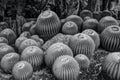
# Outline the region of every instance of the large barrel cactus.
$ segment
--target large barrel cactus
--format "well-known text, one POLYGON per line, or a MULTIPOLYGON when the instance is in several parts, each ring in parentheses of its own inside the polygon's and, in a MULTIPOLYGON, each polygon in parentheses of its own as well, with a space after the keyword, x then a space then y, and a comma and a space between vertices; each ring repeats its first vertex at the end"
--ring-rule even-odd
POLYGON ((109 51, 120 51, 120 44, 119 46, 120 42, 120 27, 115 25, 111 25, 113 26, 110 26, 103 30, 104 31, 100 34, 101 46, 105 49, 109 51))
POLYGON ((3 70, 7 73, 11 73, 12 71, 13 66, 20 60, 20 58, 19 54, 12 52, 13 53, 9 53, 4 56, 3 57, 1 60, 1 66, 3 70))
POLYGON ((112 52, 114 53, 109 53, 105 58, 102 64, 102 70, 105 74, 106 72, 106 75, 112 79, 113 80, 113 79, 116 80, 120 80, 120 52, 112 52))
POLYGON ((40 67, 43 62, 43 58, 44 54, 42 50, 43 49, 38 48, 40 47, 34 46, 30 46, 26 48, 25 48, 22 53, 21 56, 21 60, 27 61, 28 62, 32 65, 34 70, 37 70, 39 67, 40 69, 40 67))
POLYGON ((36 23, 36 30, 38 35, 39 33, 39 36, 45 40, 49 39, 50 38, 51 38, 58 33, 59 33, 59 31, 61 27, 61 23, 59 18, 56 13, 50 10, 45 10, 47 11, 43 11, 39 16, 36 23))
POLYGON ((77 33, 78 32, 78 28, 77 24, 71 21, 69 21, 65 23, 62 27, 62 32, 65 34, 73 35, 77 33))
POLYGON ((80 16, 75 15, 71 15, 67 17, 64 21, 64 22, 71 21, 75 22, 77 24, 79 32, 80 30, 81 32, 83 20, 80 16))
POLYGON ((79 70, 80 70, 78 62, 71 56, 65 55, 58 57, 54 63, 53 68, 53 72, 57 79, 60 80, 77 80, 77 78, 79 74, 79 70))
POLYGON ((31 78, 33 73, 33 69, 31 64, 25 61, 21 61, 17 63, 16 63, 13 68, 12 71, 13 76, 15 80, 30 80, 30 78, 31 78))
POLYGON ((75 35, 70 38, 69 47, 70 45, 70 47, 73 51, 74 55, 80 54, 84 54, 88 57, 90 58, 88 59, 91 59, 93 55, 95 48, 95 44, 93 40, 90 36, 87 35, 82 33, 79 33, 75 35))
POLYGON ((98 32, 100 33, 106 28, 111 25, 119 25, 118 21, 114 18, 111 16, 106 16, 100 19, 102 20, 99 21, 98 32))
POLYGON ((66 45, 60 42, 56 43, 55 43, 49 47, 46 51, 45 57, 45 61, 46 65, 51 67, 56 59, 60 56, 65 55, 73 56, 73 53, 71 49, 66 45))
POLYGON ((100 45, 100 39, 99 34, 95 31, 91 29, 87 29, 82 32, 83 33, 88 35, 94 40, 95 46, 96 50, 100 45))

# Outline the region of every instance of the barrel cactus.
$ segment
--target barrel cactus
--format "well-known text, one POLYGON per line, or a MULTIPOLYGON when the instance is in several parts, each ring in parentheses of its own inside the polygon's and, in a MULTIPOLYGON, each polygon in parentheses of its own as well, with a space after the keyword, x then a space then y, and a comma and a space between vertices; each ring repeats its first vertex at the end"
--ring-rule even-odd
POLYGON ((0 43, 0 60, 1 60, 3 56, 11 52, 15 52, 14 48, 10 46, 5 43, 0 43))
POLYGON ((80 54, 84 54, 90 59, 91 59, 94 53, 95 48, 95 44, 93 40, 90 36, 87 35, 82 33, 79 33, 75 35, 70 38, 69 45, 70 47, 73 51, 74 55, 80 54))
POLYGON ((62 80, 77 80, 77 76, 78 78, 80 68, 78 63, 72 56, 64 55, 59 57, 55 60, 55 61, 53 65, 53 72, 57 79, 62 80))
POLYGON ((44 54, 42 50, 43 49, 38 48, 40 47, 34 46, 30 46, 26 48, 25 48, 22 53, 21 56, 21 60, 27 61, 28 62, 32 65, 34 70, 37 70, 39 67, 40 69, 40 67, 43 62, 43 58, 44 54))
POLYGON ((73 53, 71 49, 66 45, 60 42, 56 43, 55 43, 49 47, 46 51, 45 57, 45 61, 46 65, 51 67, 56 59, 60 56, 62 55, 66 55, 73 56, 73 53))
POLYGON ((92 18, 93 16, 92 12, 89 10, 82 10, 80 13, 80 15, 82 18, 83 19, 88 16, 92 18))
POLYGON ((106 28, 111 25, 119 25, 118 21, 114 18, 111 16, 106 16, 100 19, 102 20, 99 21, 98 32, 100 33, 106 28))
POLYGON ((35 40, 31 39, 27 39, 23 41, 20 45, 19 52, 21 53, 26 47, 31 46, 39 46, 37 42, 35 40))
POLYGON ((110 16, 112 16, 112 14, 109 10, 105 10, 103 11, 102 12, 101 17, 110 16))
POLYGON ((53 37, 54 36, 58 33, 59 33, 61 27, 61 23, 59 18, 56 13, 50 10, 45 10, 47 11, 43 11, 38 17, 36 24, 36 30, 38 35, 39 33, 39 36, 45 40, 49 40, 48 39, 53 37))
POLYGON ((111 52, 113 53, 109 53, 105 58, 102 64, 102 71, 108 75, 108 77, 110 77, 112 79, 116 80, 120 80, 120 71, 119 73, 120 69, 119 67, 120 67, 119 63, 120 65, 120 52, 111 52))
POLYGON ((65 23, 62 27, 62 32, 65 34, 73 35, 77 33, 78 32, 78 28, 77 24, 71 21, 69 21, 65 23))
POLYGON ((99 34, 95 31, 91 29, 87 29, 85 30, 81 33, 89 35, 94 41, 96 50, 100 45, 100 39, 99 34))
POLYGON ((12 29, 8 28, 4 29, 4 30, 0 32, 0 37, 4 37, 8 40, 9 44, 13 44, 15 41, 17 37, 15 33, 12 29))
POLYGON ((96 31, 97 31, 98 26, 99 22, 95 19, 91 18, 86 20, 83 22, 83 25, 82 30, 88 29, 92 29, 96 31))
POLYGON ((29 31, 25 31, 21 33, 20 36, 20 37, 24 37, 29 38, 31 37, 31 35, 29 31))
POLYGON ((32 77, 33 71, 32 65, 29 63, 25 61, 21 61, 17 63, 16 63, 13 68, 12 71, 13 76, 15 79, 16 80, 28 80, 32 77))
POLYGON ((90 61, 88 57, 86 55, 82 54, 79 54, 75 56, 75 60, 79 63, 79 67, 82 69, 88 69, 90 65, 90 61))
POLYGON ((12 52, 10 53, 9 53, 2 57, 1 62, 1 66, 3 70, 7 73, 11 73, 12 71, 13 66, 20 60, 20 58, 19 54, 12 52))
POLYGON ((120 51, 120 44, 119 46, 120 42, 120 27, 116 25, 112 25, 110 26, 103 30, 104 31, 100 34, 101 46, 105 49, 109 51, 120 51))
POLYGON ((71 21, 72 21, 76 23, 78 27, 78 31, 80 32, 82 28, 83 19, 79 16, 75 15, 71 15, 67 17, 64 21, 64 22, 71 21))
POLYGON ((5 29, 9 27, 8 23, 6 22, 0 22, 0 31, 5 29))

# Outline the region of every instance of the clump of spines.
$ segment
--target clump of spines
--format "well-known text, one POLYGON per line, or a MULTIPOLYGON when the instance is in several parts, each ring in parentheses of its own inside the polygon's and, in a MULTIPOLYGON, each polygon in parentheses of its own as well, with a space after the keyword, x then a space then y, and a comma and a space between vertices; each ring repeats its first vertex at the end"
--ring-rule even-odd
POLYGON ((98 32, 100 33, 106 28, 109 26, 114 25, 119 25, 118 21, 114 18, 111 16, 106 16, 100 19, 102 20, 99 21, 98 32))
POLYGON ((20 60, 20 58, 19 54, 12 52, 13 53, 9 53, 2 57, 1 62, 1 66, 3 70, 7 73, 11 73, 12 71, 13 66, 20 60))
POLYGON ((15 40, 17 37, 15 33, 12 29, 8 28, 5 29, 0 32, 0 37, 4 37, 8 40, 9 44, 13 44, 15 41, 15 40))
POLYGON ((40 69, 40 67, 43 62, 43 57, 44 55, 43 50, 36 46, 30 46, 26 48, 25 48, 22 53, 21 56, 21 60, 23 60, 29 62, 32 66, 34 70, 38 70, 39 67, 40 69))
POLYGON ((79 63, 79 67, 82 69, 88 69, 90 65, 90 61, 88 57, 86 55, 82 54, 79 54, 75 56, 75 60, 79 63))
POLYGON ((112 52, 114 53, 109 53, 105 58, 102 64, 102 71, 106 73, 110 78, 116 80, 120 80, 120 67, 119 69, 120 65, 120 52, 112 52))
POLYGON ((109 51, 120 51, 120 44, 119 46, 120 42, 120 27, 115 25, 111 25, 113 26, 110 26, 103 30, 103 31, 100 35, 101 46, 105 49, 109 51))
POLYGON ((39 45, 35 40, 31 39, 27 39, 23 41, 22 42, 20 45, 19 52, 21 53, 26 47, 31 46, 38 46, 39 48, 39 45))
POLYGON ((77 24, 71 21, 69 21, 65 23, 62 27, 62 32, 65 34, 73 35, 77 33, 78 32, 78 28, 77 24))
POLYGON ((74 55, 80 54, 84 54, 90 59, 91 59, 94 53, 95 49, 95 44, 93 40, 90 36, 87 35, 82 33, 79 33, 71 37, 70 38, 69 45, 70 47, 73 51, 74 55))
POLYGON ((83 19, 88 16, 92 18, 93 16, 92 12, 89 10, 82 10, 80 13, 80 15, 82 18, 83 19))
POLYGON ((99 34, 95 31, 91 29, 87 29, 82 32, 83 33, 88 35, 94 40, 95 46, 96 50, 100 45, 100 39, 99 34))
POLYGON ((54 75, 55 75, 57 79, 64 80, 77 80, 77 76, 78 78, 80 68, 78 63, 72 56, 64 55, 59 57, 55 60, 55 61, 53 65, 53 70, 52 68, 54 75))
POLYGON ((71 21, 76 23, 78 27, 78 30, 79 32, 82 31, 82 27, 83 19, 79 16, 75 15, 71 15, 67 17, 64 21, 64 22, 71 21))
POLYGON ((39 16, 36 23, 36 30, 38 35, 39 33, 39 36, 45 40, 47 40, 54 36, 58 33, 59 33, 61 27, 61 23, 59 18, 56 13, 50 10, 45 10, 47 11, 43 11, 39 16))
POLYGON ((82 30, 88 29, 92 29, 96 31, 97 31, 97 29, 99 22, 95 19, 91 18, 86 20, 83 22, 83 25, 82 30))
POLYGON ((29 80, 32 76, 33 72, 33 68, 31 64, 25 61, 21 61, 17 63, 16 63, 13 68, 12 71, 13 76, 15 79, 16 80, 29 80))
POLYGON ((56 59, 60 56, 65 55, 73 56, 73 53, 71 49, 66 45, 60 42, 56 43, 55 43, 49 47, 46 51, 45 58, 45 62, 47 66, 51 67, 56 59))

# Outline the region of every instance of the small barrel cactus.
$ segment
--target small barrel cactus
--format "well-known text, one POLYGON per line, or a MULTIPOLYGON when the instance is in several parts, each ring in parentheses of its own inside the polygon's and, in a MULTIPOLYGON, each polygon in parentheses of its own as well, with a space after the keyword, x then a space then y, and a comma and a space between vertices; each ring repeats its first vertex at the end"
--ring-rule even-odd
POLYGON ((61 22, 59 18, 56 13, 50 10, 45 10, 47 11, 43 11, 38 17, 36 24, 36 30, 38 35, 45 40, 49 40, 48 39, 53 37, 54 36, 59 33, 61 26, 61 22))
POLYGON ((1 60, 1 66, 4 71, 8 73, 11 73, 12 71, 13 66, 20 60, 20 58, 19 54, 12 52, 13 53, 9 53, 4 56, 3 57, 1 60))
POLYGON ((19 52, 21 53, 26 47, 31 46, 39 46, 39 45, 35 40, 31 39, 27 39, 23 41, 22 42, 20 45, 19 52))
POLYGON ((114 53, 109 53, 105 58, 102 64, 102 71, 106 73, 112 80, 114 79, 115 80, 120 80, 120 52, 112 52, 114 53))
POLYGON ((13 48, 5 43, 0 43, 0 60, 1 60, 3 56, 11 52, 15 52, 14 48, 13 48))
POLYGON ((102 20, 99 21, 98 32, 100 33, 106 28, 111 25, 119 25, 118 21, 114 18, 111 16, 106 16, 100 19, 102 20))
POLYGON ((25 37, 18 37, 15 42, 15 46, 19 49, 20 48, 20 44, 25 40, 28 38, 25 37))
POLYGON ((53 72, 57 79, 62 80, 77 80, 77 76, 78 78, 80 68, 78 63, 72 56, 64 55, 59 57, 55 60, 55 61, 53 65, 53 72))
POLYGON ((80 13, 80 15, 82 18, 83 19, 88 16, 92 18, 93 16, 92 12, 89 10, 82 10, 80 13))
POLYGON ((20 36, 21 37, 25 37, 30 38, 31 36, 30 32, 29 31, 25 31, 21 33, 20 36))
POLYGON ((16 80, 30 80, 30 79, 32 76, 33 72, 33 68, 31 64, 25 61, 21 61, 17 63, 16 63, 13 68, 12 71, 13 76, 15 79, 16 80))
POLYGON ((120 27, 115 25, 111 25, 113 26, 110 26, 103 30, 103 31, 100 35, 101 46, 105 49, 109 51, 120 51, 120 44, 119 46, 120 42, 120 27))
POLYGON ((8 23, 6 22, 0 22, 0 31, 2 29, 3 30, 9 27, 8 23))
POLYGON ((65 55, 73 56, 73 53, 71 49, 66 45, 60 42, 56 43, 55 43, 49 47, 46 51, 45 57, 45 61, 46 65, 51 67, 56 59, 60 56, 65 55))
POLYGON ((36 69, 40 68, 40 67, 43 62, 43 58, 44 54, 42 50, 43 49, 38 48, 40 47, 34 46, 28 46, 30 47, 25 48, 22 53, 21 56, 21 60, 27 61, 28 62, 32 65, 34 70, 36 70, 36 69))
POLYGON ((91 37, 87 35, 82 33, 79 33, 75 35, 70 38, 69 45, 70 47, 73 51, 74 55, 81 54, 85 54, 90 60, 94 54, 95 49, 95 45, 94 41, 91 37))
POLYGON ((88 69, 90 65, 90 61, 88 57, 86 55, 82 54, 79 54, 75 56, 75 60, 79 63, 79 67, 82 69, 88 69))
POLYGON ((22 26, 22 31, 29 31, 32 25, 34 25, 35 21, 31 21, 26 23, 22 26))
POLYGON ((71 15, 67 17, 64 21, 64 22, 71 21, 76 23, 78 27, 78 31, 80 32, 82 28, 83 19, 79 16, 75 15, 71 15))
POLYGON ((77 33, 78 32, 78 28, 77 24, 71 21, 69 21, 65 23, 62 28, 62 32, 65 34, 73 35, 77 33))
POLYGON ((4 43, 8 44, 8 40, 4 37, 0 37, 0 43, 4 43))
POLYGON ((83 22, 83 25, 82 30, 88 29, 92 29, 96 31, 97 31, 97 29, 99 22, 95 19, 91 18, 86 20, 83 22))
POLYGON ((89 35, 94 41, 96 50, 100 45, 100 39, 99 34, 95 31, 91 29, 87 29, 85 30, 81 33, 89 35))
POLYGON ((0 37, 4 37, 8 40, 9 44, 13 44, 15 41, 17 37, 15 33, 12 29, 8 28, 4 29, 2 32, 1 30, 0 37))
POLYGON ((105 10, 103 11, 102 12, 101 17, 110 16, 112 16, 112 14, 109 10, 105 10))

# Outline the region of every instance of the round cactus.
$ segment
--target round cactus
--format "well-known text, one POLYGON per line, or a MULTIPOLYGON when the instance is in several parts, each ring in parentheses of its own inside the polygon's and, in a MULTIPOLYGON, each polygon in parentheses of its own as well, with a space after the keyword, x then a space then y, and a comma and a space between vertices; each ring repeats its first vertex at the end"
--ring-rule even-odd
POLYGON ((4 37, 0 37, 0 43, 4 43, 8 44, 8 40, 4 37))
POLYGON ((0 31, 2 29, 3 30, 9 27, 8 23, 6 22, 0 22, 0 31))
POLYGON ((90 61, 88 57, 86 55, 82 54, 79 54, 75 56, 75 60, 79 63, 79 67, 82 69, 88 69, 90 65, 90 61))
POLYGON ((56 42, 58 43, 55 43, 49 47, 46 51, 45 60, 46 65, 51 67, 56 59, 60 56, 63 55, 68 55, 73 56, 73 53, 71 49, 66 45, 60 42, 56 42))
POLYGON ((19 49, 20 48, 20 44, 25 40, 28 38, 25 37, 18 37, 15 42, 15 46, 19 49))
POLYGON ((15 53, 11 52, 13 53, 9 53, 4 56, 3 57, 1 60, 1 66, 5 72, 10 73, 12 72, 12 69, 14 65, 18 62, 20 58, 19 54, 15 53))
POLYGON ((32 25, 34 25, 35 21, 31 21, 26 23, 22 26, 22 31, 29 31, 32 25))
POLYGON ((120 67, 119 63, 120 65, 120 52, 112 52, 114 53, 109 53, 105 58, 102 64, 102 71, 103 71, 112 79, 116 80, 120 80, 120 71, 119 73, 120 69, 119 67, 120 67))
POLYGON ((27 39, 23 41, 22 42, 20 45, 19 52, 22 52, 26 47, 31 46, 39 46, 37 42, 35 40, 31 39, 27 39))
POLYGON ((8 40, 9 44, 13 44, 15 41, 16 37, 17 37, 15 33, 12 29, 8 28, 4 29, 2 32, 1 30, 0 36, 3 37, 4 37, 8 40))
POLYGON ((0 43, 0 61, 2 57, 7 54, 11 52, 15 52, 13 48, 5 43, 0 43))
POLYGON ((70 38, 69 45, 70 47, 73 51, 74 55, 81 54, 85 54, 90 60, 92 58, 95 48, 95 44, 93 40, 90 36, 87 35, 82 33, 79 33, 71 37, 70 38))
POLYGON ((79 70, 80 70, 78 62, 71 56, 65 55, 58 57, 55 61, 53 65, 53 72, 57 79, 62 80, 77 80, 77 78, 79 74, 79 70))
POLYGON ((99 22, 95 19, 90 18, 90 19, 85 20, 83 23, 83 30, 88 29, 92 29, 96 31, 97 31, 97 29, 99 22))
POLYGON ((25 37, 30 38, 31 36, 30 32, 26 31, 25 31, 21 33, 20 36, 21 37, 25 37))
POLYGON ((114 18, 110 16, 108 16, 101 18, 101 20, 99 21, 98 32, 100 33, 106 28, 111 25, 119 25, 118 21, 114 18))
POLYGON ((22 53, 21 56, 21 60, 27 61, 28 62, 32 65, 34 70, 38 69, 41 65, 43 62, 43 57, 44 53, 43 53, 42 49, 38 48, 40 47, 34 46, 30 46, 26 48, 25 48, 22 53))
POLYGON ((89 35, 94 41, 95 45, 96 50, 99 46, 100 44, 100 39, 99 34, 95 31, 91 29, 87 29, 85 30, 81 33, 89 35))
POLYGON ((71 21, 69 21, 65 23, 62 28, 62 32, 65 34, 68 34, 73 35, 77 33, 78 32, 78 28, 77 24, 71 21))
POLYGON ((82 10, 80 13, 80 15, 82 18, 83 19, 88 16, 92 18, 93 16, 92 12, 88 10, 82 10))
POLYGON ((33 72, 33 68, 31 64, 25 61, 21 61, 17 63, 16 63, 13 68, 12 71, 13 76, 15 79, 16 80, 29 80, 32 76, 33 72))
POLYGON ((47 11, 43 11, 39 16, 36 23, 36 30, 38 35, 39 33, 39 36, 45 40, 49 40, 48 39, 53 37, 54 36, 58 33, 59 33, 61 26, 61 22, 59 18, 56 13, 50 10, 45 10, 47 11))
POLYGON ((39 45, 42 46, 44 44, 44 40, 38 37, 40 36, 37 35, 32 35, 31 38, 32 39, 36 41, 36 43, 37 41, 39 45))
POLYGON ((75 15, 71 15, 67 17, 64 22, 71 21, 75 22, 77 24, 79 32, 80 31, 81 31, 83 20, 80 16, 75 15))
POLYGON ((109 51, 120 51, 120 44, 119 46, 120 42, 120 27, 115 25, 111 25, 113 26, 110 26, 105 29, 104 30, 100 35, 101 45, 103 48, 109 51))
POLYGON ((112 14, 109 10, 105 10, 103 11, 102 12, 101 17, 110 16, 112 16, 112 14))

